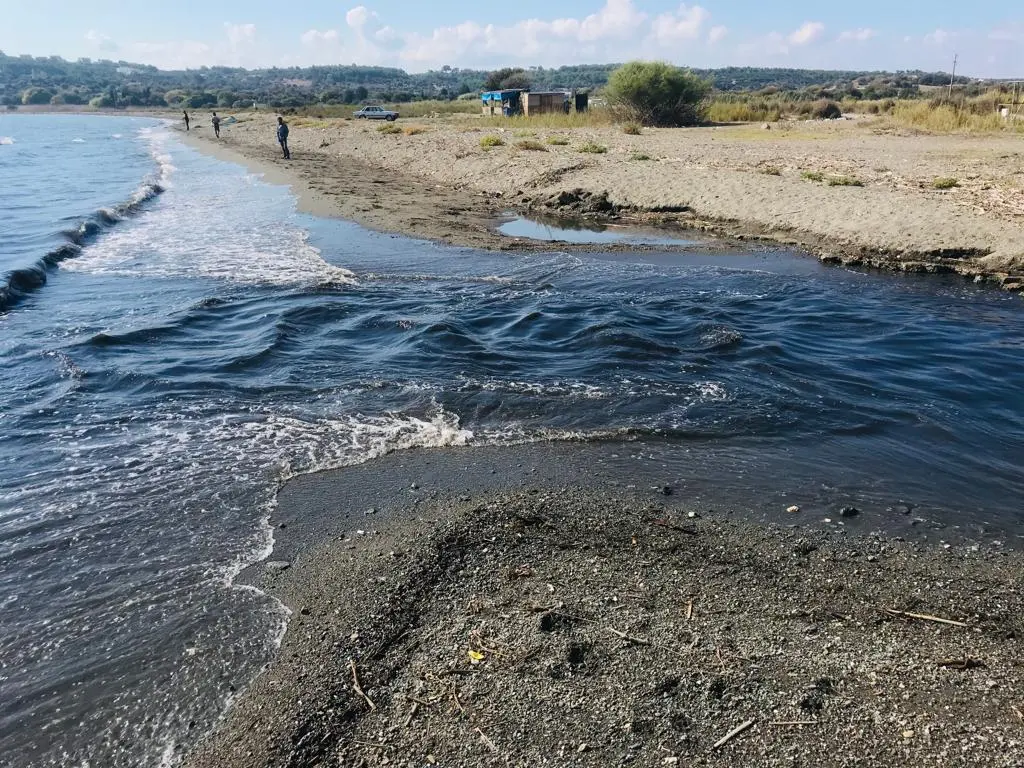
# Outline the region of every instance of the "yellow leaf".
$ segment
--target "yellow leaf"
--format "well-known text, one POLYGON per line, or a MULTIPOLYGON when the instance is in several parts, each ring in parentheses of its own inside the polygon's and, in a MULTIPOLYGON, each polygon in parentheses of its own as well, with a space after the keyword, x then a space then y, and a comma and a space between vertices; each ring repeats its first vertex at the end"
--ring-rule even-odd
POLYGON ((474 650, 469 650, 468 655, 472 663, 478 663, 486 657, 481 653, 474 650))

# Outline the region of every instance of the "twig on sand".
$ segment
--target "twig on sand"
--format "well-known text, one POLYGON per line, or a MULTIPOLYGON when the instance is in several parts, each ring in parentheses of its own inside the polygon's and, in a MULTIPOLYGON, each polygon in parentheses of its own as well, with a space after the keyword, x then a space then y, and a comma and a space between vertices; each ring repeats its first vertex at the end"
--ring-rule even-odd
POLYGON ((350 659, 350 666, 352 674, 352 685, 353 689, 359 696, 363 698, 370 708, 371 711, 376 711, 376 704, 367 696, 361 687, 356 666, 354 660, 350 659))
POLYGON ((692 619, 693 611, 693 601, 692 599, 688 601, 686 609, 686 620, 689 621, 692 619))
POLYGON ((891 615, 933 622, 965 628, 970 626, 963 622, 939 617, 931 615, 908 612, 887 608, 883 611, 891 615))
POLYGON ((969 657, 942 659, 936 661, 937 666, 961 670, 966 670, 986 667, 985 663, 980 659, 969 657))
POLYGON ((644 646, 657 648, 680 658, 686 658, 684 655, 670 647, 653 642, 647 639, 629 635, 614 628, 609 626, 607 629, 614 634, 629 643, 644 646))
POLYGON ((412 706, 408 714, 404 723, 404 727, 408 728, 412 722, 420 706, 419 701, 414 701, 412 706))
POLYGON ((491 752, 496 753, 498 752, 498 748, 490 738, 478 727, 474 728, 475 732, 479 734, 481 740, 488 748, 491 752))
POLYGON ((713 745, 713 748, 717 749, 722 747, 730 741, 744 732, 754 725, 755 721, 753 718, 742 723, 730 731, 713 745))
POLYGON ((678 525, 667 519, 656 519, 652 521, 652 525, 676 531, 690 535, 698 535, 698 531, 693 527, 689 527, 678 525))
POLYGON ((795 721, 770 721, 767 725, 774 726, 795 726, 814 725, 819 723, 815 720, 797 720, 795 721))

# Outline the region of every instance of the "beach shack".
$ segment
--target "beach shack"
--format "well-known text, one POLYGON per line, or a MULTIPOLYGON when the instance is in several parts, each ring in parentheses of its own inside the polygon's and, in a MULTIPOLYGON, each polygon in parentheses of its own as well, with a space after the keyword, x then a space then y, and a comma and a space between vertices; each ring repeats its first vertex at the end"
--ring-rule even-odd
POLYGON ((517 89, 509 90, 489 91, 482 94, 483 116, 501 116, 510 117, 524 113, 522 96, 525 92, 517 89))
POLYGON ((527 116, 533 116, 547 114, 568 114, 571 110, 571 94, 566 91, 531 92, 523 93, 523 113, 527 116))

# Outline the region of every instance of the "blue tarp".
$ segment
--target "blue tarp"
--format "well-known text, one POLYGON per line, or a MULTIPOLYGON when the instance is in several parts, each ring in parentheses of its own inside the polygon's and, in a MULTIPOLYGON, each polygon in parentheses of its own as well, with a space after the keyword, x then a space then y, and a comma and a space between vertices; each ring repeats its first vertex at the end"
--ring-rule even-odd
POLYGON ((483 102, 493 101, 500 102, 508 100, 520 92, 517 90, 507 90, 503 91, 498 91, 484 92, 481 97, 483 102))

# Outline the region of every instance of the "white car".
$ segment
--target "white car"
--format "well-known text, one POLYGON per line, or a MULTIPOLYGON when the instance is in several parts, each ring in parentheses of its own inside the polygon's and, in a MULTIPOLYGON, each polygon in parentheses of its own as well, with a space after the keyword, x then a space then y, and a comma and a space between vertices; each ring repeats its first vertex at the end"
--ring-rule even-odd
POLYGON ((354 113, 354 118, 367 119, 381 119, 389 121, 394 121, 399 117, 399 113, 385 109, 379 106, 367 106, 354 113))

